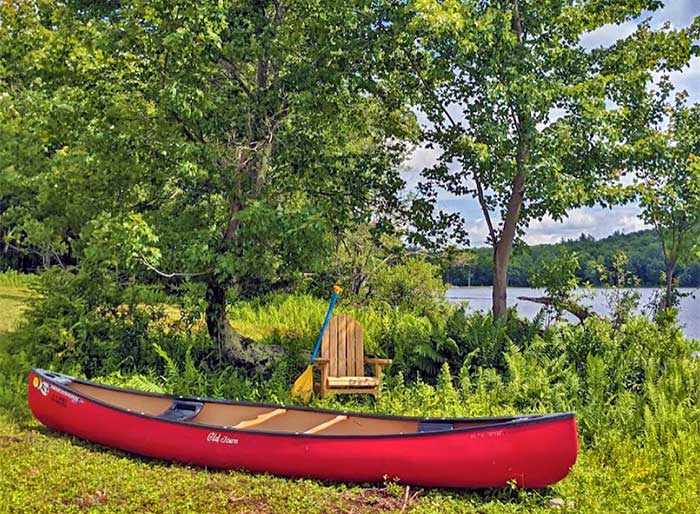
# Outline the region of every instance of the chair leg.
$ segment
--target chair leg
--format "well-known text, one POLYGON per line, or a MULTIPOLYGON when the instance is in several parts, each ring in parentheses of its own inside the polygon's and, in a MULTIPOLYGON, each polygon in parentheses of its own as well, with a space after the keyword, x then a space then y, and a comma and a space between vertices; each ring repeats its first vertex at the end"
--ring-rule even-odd
POLYGON ((328 376, 328 366, 325 364, 321 366, 320 373, 319 396, 322 400, 326 396, 327 396, 329 391, 327 378, 328 376))

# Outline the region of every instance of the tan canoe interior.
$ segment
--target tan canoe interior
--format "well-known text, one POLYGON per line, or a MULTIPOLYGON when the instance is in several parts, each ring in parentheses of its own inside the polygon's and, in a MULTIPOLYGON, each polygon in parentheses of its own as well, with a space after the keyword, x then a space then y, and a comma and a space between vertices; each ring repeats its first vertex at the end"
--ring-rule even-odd
MULTIPOLYGON (((234 405, 222 403, 209 403, 204 401, 200 412, 187 421, 193 423, 255 431, 319 434, 326 435, 375 435, 409 433, 418 432, 418 422, 413 420, 389 419, 381 419, 356 415, 348 415, 288 409, 265 406, 234 405)), ((86 396, 114 406, 152 416, 159 416, 167 410, 173 402, 172 398, 157 397, 124 391, 112 390, 81 383, 73 382, 68 387, 86 396)), ((455 429, 478 426, 495 423, 476 420, 456 423, 452 426, 455 429)))

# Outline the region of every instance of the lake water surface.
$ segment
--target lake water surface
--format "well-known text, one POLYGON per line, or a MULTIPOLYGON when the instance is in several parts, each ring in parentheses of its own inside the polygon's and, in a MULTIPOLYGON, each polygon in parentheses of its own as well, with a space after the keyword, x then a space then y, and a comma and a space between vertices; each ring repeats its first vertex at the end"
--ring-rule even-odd
MULTIPOLYGON (((681 288, 680 292, 692 294, 681 300, 679 320, 686 335, 693 338, 700 339, 700 289, 681 288)), ((491 287, 453 287, 448 290, 447 299, 453 303, 468 302, 468 310, 489 310, 491 306, 491 287)), ((512 287, 508 289, 508 306, 517 306, 518 311, 529 318, 533 318, 542 307, 542 305, 517 299, 518 296, 542 296, 546 293, 542 290, 512 287)), ((577 291, 583 297, 581 303, 591 308, 597 313, 605 315, 609 313, 606 295, 608 291, 604 289, 591 289, 577 291)), ((640 310, 644 311, 656 290, 651 288, 640 288, 636 290, 641 294, 640 310)), ((573 320, 576 320, 572 316, 566 316, 573 320)))

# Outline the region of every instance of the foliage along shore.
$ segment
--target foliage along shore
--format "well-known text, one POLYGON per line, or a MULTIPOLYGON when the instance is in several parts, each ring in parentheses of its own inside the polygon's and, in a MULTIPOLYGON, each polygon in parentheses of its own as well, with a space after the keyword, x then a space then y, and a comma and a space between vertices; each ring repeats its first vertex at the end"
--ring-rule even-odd
MULTIPOLYGON (((408 501, 403 488, 393 483, 349 486, 302 480, 287 480, 238 472, 210 472, 130 456, 47 431, 30 418, 25 399, 26 374, 30 366, 44 366, 113 384, 147 390, 258 401, 289 403, 289 386, 301 367, 325 308, 324 300, 301 294, 276 295, 242 303, 228 312, 235 327, 261 342, 284 347, 287 355, 264 375, 217 368, 202 349, 203 327, 183 330, 184 325, 163 323, 162 309, 128 306, 132 316, 117 316, 97 311, 82 315, 83 323, 100 323, 100 331, 91 329, 81 335, 101 335, 84 344, 59 325, 55 312, 52 320, 42 317, 56 304, 31 292, 14 277, 13 284, 0 285, 0 307, 11 306, 19 324, 0 336, 0 496, 8 512, 135 512, 139 511, 286 512, 545 512, 550 498, 563 498, 565 512, 687 512, 700 501, 700 488, 695 478, 700 472, 700 360, 691 357, 699 342, 686 339, 672 321, 660 324, 622 310, 612 319, 591 318, 581 324, 555 323, 547 326, 541 317, 529 323, 512 312, 507 323, 493 321, 490 314, 469 314, 440 302, 424 313, 375 301, 359 310, 343 303, 339 309, 355 313, 367 328, 369 352, 395 358, 379 402, 360 397, 314 401, 317 406, 373 412, 439 416, 475 416, 572 410, 577 413, 581 447, 580 457, 570 476, 552 488, 540 491, 499 490, 474 492, 410 489, 408 501), (48 329, 57 329, 60 335, 48 340, 48 329), (24 315, 17 305, 25 301, 30 305, 24 315), (168 484, 181 483, 175 495, 168 484)), ((62 307, 64 316, 85 300, 77 297, 74 304, 62 307)))
MULTIPOLYGON (((565 240, 555 244, 532 245, 516 249, 509 268, 509 287, 532 287, 531 274, 543 264, 558 257, 563 250, 578 254, 580 267, 575 274, 582 283, 588 283, 594 287, 603 287, 599 271, 601 267, 611 269, 616 252, 624 252, 628 259, 624 269, 639 279, 639 287, 658 287, 662 279, 665 264, 660 240, 653 230, 643 230, 626 234, 619 233, 597 240, 586 234, 581 234, 577 239, 565 240)), ((465 263, 448 266, 443 275, 446 281, 455 286, 491 286, 493 278, 492 263, 492 250, 488 248, 477 248, 471 251, 465 263)), ((678 287, 700 287, 700 263, 695 258, 677 268, 678 287)))

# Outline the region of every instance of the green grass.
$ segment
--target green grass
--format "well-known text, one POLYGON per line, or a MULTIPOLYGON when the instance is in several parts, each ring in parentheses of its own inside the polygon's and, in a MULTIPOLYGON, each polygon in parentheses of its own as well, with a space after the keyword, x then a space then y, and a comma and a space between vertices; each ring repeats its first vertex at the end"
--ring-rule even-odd
POLYGON ((1 512, 38 514, 47 513, 112 512, 125 513, 161 512, 168 513, 202 512, 248 512, 266 513, 305 512, 309 514, 331 512, 370 512, 379 506, 394 511, 403 499, 385 488, 366 489, 359 487, 331 486, 308 480, 289 480, 263 475, 253 475, 241 472, 218 472, 144 459, 131 455, 98 447, 71 437, 50 431, 34 423, 21 428, 0 421, 0 470, 0 508, 1 512))
POLYGON ((0 284, 0 337, 5 336, 15 329, 17 323, 21 317, 22 313, 26 308, 28 302, 31 298, 33 293, 23 286, 7 286, 0 284))
POLYGON ((541 491, 504 490, 471 492, 449 490, 410 488, 405 508, 405 488, 395 484, 349 486, 309 480, 296 480, 232 471, 212 471, 142 458, 90 444, 73 437, 51 431, 34 422, 20 425, 0 419, 0 512, 36 514, 47 513, 134 513, 149 512, 178 513, 251 512, 260 513, 352 513, 372 512, 455 513, 508 513, 553 512, 545 504, 553 497, 562 497, 566 505, 562 512, 609 513, 672 513, 693 512, 700 497, 700 486, 694 478, 700 473, 700 462, 696 461, 670 475, 654 454, 638 450, 629 443, 617 441, 612 446, 582 453, 570 476, 555 487, 541 491))
MULTIPOLYGON (((687 398, 686 410, 662 413, 671 406, 661 396, 658 403, 652 405, 645 433, 654 433, 660 444, 642 444, 634 437, 611 429, 582 447, 577 464, 568 477, 551 488, 539 491, 523 491, 512 489, 474 492, 416 488, 405 489, 397 484, 346 485, 307 480, 293 480, 234 471, 214 471, 146 459, 97 446, 47 429, 33 420, 20 422, 21 416, 0 415, 0 513, 117 513, 142 512, 213 513, 217 512, 286 513, 339 513, 385 512, 494 514, 544 512, 609 513, 671 513, 694 512, 700 500, 700 438, 686 413, 692 413, 698 398, 687 398), (679 427, 655 433, 656 412, 667 424, 676 419, 679 427), (564 500, 563 509, 547 508, 547 501, 556 497, 564 500)), ((351 398, 324 401, 324 406, 410 414, 445 415, 484 415, 512 408, 489 401, 494 391, 478 389, 469 393, 422 384, 391 386, 379 403, 351 398)), ((13 330, 32 294, 23 284, 0 282, 0 338, 13 330)), ((238 317, 251 331, 266 335, 270 329, 292 329, 293 305, 280 300, 279 310, 238 312, 238 317)), ((317 318, 323 316, 323 304, 309 300, 307 306, 317 318)), ((517 384, 511 384, 512 390, 499 385, 506 400, 517 393, 517 384)), ((23 398, 16 398, 19 408, 27 411, 23 398)), ((537 373, 537 369, 521 368, 530 376, 537 373)), ((137 375, 125 379, 138 386, 137 375)), ((686 384, 693 376, 680 375, 686 384)), ((590 421, 583 412, 579 422, 590 421)), ((7 391, 22 391, 22 384, 7 391)), ((302 325, 301 332, 313 329, 302 325)))

